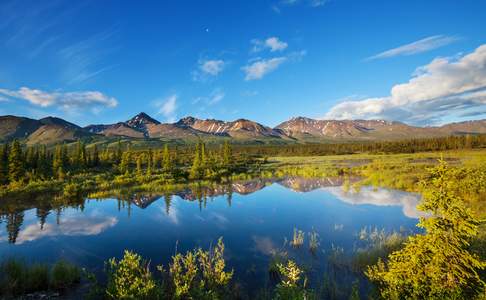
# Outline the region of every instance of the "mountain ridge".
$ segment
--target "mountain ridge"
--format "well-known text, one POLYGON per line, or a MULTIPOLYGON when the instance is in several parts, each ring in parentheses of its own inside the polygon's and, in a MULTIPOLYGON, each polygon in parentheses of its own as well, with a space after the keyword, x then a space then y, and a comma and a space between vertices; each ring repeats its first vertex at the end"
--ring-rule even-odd
POLYGON ((437 137, 450 135, 477 134, 486 133, 486 119, 450 123, 439 126, 427 126, 423 127, 409 125, 403 122, 382 120, 322 120, 299 116, 290 119, 279 124, 273 128, 254 121, 242 118, 231 121, 226 121, 214 119, 201 119, 190 116, 185 117, 173 123, 163 123, 142 112, 128 120, 111 124, 95 124, 82 127, 58 117, 48 117, 37 120, 13 115, 0 116, 0 141, 8 141, 14 139, 25 139, 28 144, 49 144, 74 140, 85 137, 119 137, 137 139, 155 139, 189 141, 204 139, 229 139, 241 141, 256 142, 274 141, 285 142, 336 142, 394 140, 399 139, 437 137))

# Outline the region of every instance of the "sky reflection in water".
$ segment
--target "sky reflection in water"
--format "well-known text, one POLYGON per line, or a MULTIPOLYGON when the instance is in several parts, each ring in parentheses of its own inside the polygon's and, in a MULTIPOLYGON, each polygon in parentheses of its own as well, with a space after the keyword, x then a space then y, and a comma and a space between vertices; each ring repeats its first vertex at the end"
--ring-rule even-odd
MULTIPOLYGON (((279 181, 261 180, 234 183, 231 187, 204 189, 198 193, 190 190, 181 191, 172 196, 150 195, 138 195, 127 203, 114 199, 95 200, 89 199, 85 201, 83 210, 71 207, 55 210, 33 208, 15 213, 2 211, 2 221, 0 229, 0 253, 1 257, 14 255, 40 261, 53 261, 61 257, 71 260, 96 272, 101 272, 105 260, 114 256, 119 257, 125 249, 131 249, 150 259, 153 264, 166 264, 176 249, 183 251, 199 246, 206 248, 223 235, 229 265, 235 269, 238 278, 250 282, 259 275, 265 274, 270 256, 282 250, 285 241, 291 238, 294 227, 306 232, 315 231, 320 235, 319 264, 325 261, 325 255, 334 247, 342 247, 347 254, 358 246, 358 233, 363 227, 383 229, 388 232, 403 230, 414 233, 419 213, 414 209, 419 199, 419 195, 398 191, 365 187, 358 191, 343 189, 343 179, 336 178, 318 179, 288 178, 279 181), (208 197, 199 200, 202 194, 208 197), (41 226, 42 218, 46 222, 41 226)), ((300 258, 310 255, 305 248, 290 254, 300 258)))

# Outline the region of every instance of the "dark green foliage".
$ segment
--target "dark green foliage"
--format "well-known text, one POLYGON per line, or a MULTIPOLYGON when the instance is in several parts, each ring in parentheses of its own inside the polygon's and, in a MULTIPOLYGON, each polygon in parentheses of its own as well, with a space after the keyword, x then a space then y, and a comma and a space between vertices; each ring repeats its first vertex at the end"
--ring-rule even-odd
POLYGON ((80 282, 81 278, 81 269, 75 265, 63 260, 59 260, 52 268, 51 273, 51 278, 50 287, 55 290, 63 290, 71 286, 80 282))
POLYGON ((35 263, 29 268, 28 272, 27 281, 28 291, 32 292, 37 291, 47 290, 49 286, 49 269, 48 265, 44 264, 35 263))
POLYGON ((367 276, 379 286, 382 297, 386 299, 470 299, 479 294, 484 292, 485 284, 480 278, 478 272, 486 266, 477 256, 468 251, 471 241, 478 233, 478 222, 464 203, 456 194, 451 187, 456 182, 451 182, 447 176, 448 168, 445 162, 441 161, 438 166, 430 170, 430 177, 427 182, 423 201, 418 208, 430 214, 430 216, 421 218, 418 226, 425 229, 425 234, 411 237, 402 250, 392 253, 386 263, 380 261, 366 272, 367 276))
POLYGON ((167 143, 164 147, 163 153, 162 157, 163 171, 168 174, 172 174, 173 170, 173 162, 170 155, 169 149, 167 143))
POLYGON ((93 147, 92 163, 93 168, 94 167, 98 167, 100 163, 100 160, 98 148, 96 144, 93 147))
POLYGON ((6 258, 0 264, 0 298, 5 297, 15 297, 30 293, 52 290, 53 291, 61 291, 71 287, 80 282, 81 276, 81 272, 78 267, 70 263, 63 261, 59 261, 50 268, 48 265, 36 263, 29 265, 23 260, 12 258, 6 258))
POLYGON ((8 233, 8 241, 13 244, 15 243, 17 238, 20 231, 20 227, 22 226, 24 218, 24 213, 22 212, 14 212, 16 213, 12 213, 7 216, 7 224, 6 228, 8 233))
POLYGON ((356 142, 299 144, 281 145, 241 145, 234 147, 233 151, 236 155, 243 153, 265 157, 266 156, 307 156, 330 155, 338 155, 358 153, 411 153, 431 151, 436 151, 457 150, 473 148, 482 148, 486 147, 486 134, 481 135, 457 136, 430 138, 400 140, 398 141, 356 142))
POLYGON ((205 160, 204 162, 205 156, 204 149, 205 149, 202 142, 198 142, 196 146, 194 153, 193 163, 192 164, 190 172, 190 175, 189 175, 191 179, 201 179, 203 176, 203 167, 205 164, 205 160))
POLYGON ((9 179, 8 176, 8 158, 9 154, 8 152, 9 148, 9 144, 5 144, 1 146, 0 147, 0 185, 7 184, 9 179))
POLYGON ((10 148, 8 159, 8 166, 9 170, 8 173, 8 177, 11 182, 16 182, 22 180, 25 172, 24 167, 24 163, 22 151, 20 144, 16 139, 12 144, 10 148))

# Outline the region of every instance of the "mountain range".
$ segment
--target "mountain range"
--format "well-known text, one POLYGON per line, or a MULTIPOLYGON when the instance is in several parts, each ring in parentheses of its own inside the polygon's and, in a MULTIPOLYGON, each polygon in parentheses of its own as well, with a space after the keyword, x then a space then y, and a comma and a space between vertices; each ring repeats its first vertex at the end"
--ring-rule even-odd
POLYGON ((9 141, 17 138, 28 144, 53 144, 66 141, 74 141, 81 138, 101 139, 106 138, 121 138, 147 140, 179 141, 188 142, 199 140, 216 140, 230 139, 235 141, 250 142, 335 142, 393 140, 412 138, 421 138, 470 134, 486 134, 486 120, 467 121, 434 127, 429 126, 425 127, 412 126, 401 122, 380 120, 319 120, 303 117, 296 117, 284 122, 273 128, 261 124, 247 119, 238 119, 234 121, 226 121, 211 119, 200 119, 192 117, 185 117, 174 123, 162 123, 143 112, 138 114, 129 120, 112 124, 96 124, 82 127, 62 119, 54 117, 48 117, 37 120, 29 118, 9 115, 0 117, 0 141, 9 141))

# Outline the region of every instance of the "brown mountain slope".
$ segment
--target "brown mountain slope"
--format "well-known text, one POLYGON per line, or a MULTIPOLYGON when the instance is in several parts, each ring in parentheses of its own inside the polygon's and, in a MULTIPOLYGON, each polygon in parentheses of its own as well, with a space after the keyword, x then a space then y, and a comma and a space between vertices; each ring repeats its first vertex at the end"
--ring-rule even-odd
POLYGON ((30 144, 51 144, 66 141, 72 141, 82 137, 101 135, 109 137, 118 136, 129 138, 150 138, 181 142, 199 140, 219 140, 223 138, 228 138, 245 143, 285 143, 289 141, 316 142, 327 142, 379 140, 393 140, 413 138, 423 138, 462 134, 486 134, 486 120, 471 121, 447 124, 439 127, 423 127, 411 126, 404 123, 379 120, 318 120, 302 117, 293 118, 273 128, 261 124, 250 120, 240 119, 229 122, 211 119, 204 120, 191 117, 184 118, 175 123, 161 123, 144 113, 140 113, 128 121, 105 125, 91 125, 84 128, 59 118, 49 117, 38 120, 14 116, 0 116, 0 141, 8 141, 17 138, 24 139, 30 144))
POLYGON ((486 120, 477 120, 475 121, 469 121, 454 123, 447 124, 442 126, 438 128, 439 131, 451 134, 480 133, 486 133, 486 120))
POLYGON ((399 122, 393 122, 381 120, 318 120, 302 117, 296 117, 280 124, 275 128, 296 139, 305 140, 319 139, 324 140, 341 140, 345 141, 360 140, 388 140, 412 138, 417 138, 434 137, 462 133, 486 133, 486 129, 485 120, 449 124, 439 127, 420 127, 412 126, 399 122))
POLYGON ((77 140, 77 139, 94 135, 81 129, 73 128, 68 126, 64 126, 56 124, 46 124, 38 128, 38 129, 28 136, 27 141, 26 141, 28 145, 43 144, 53 144, 61 142, 68 142, 77 140))
POLYGON ((145 136, 143 132, 137 130, 129 126, 123 122, 119 122, 119 123, 107 125, 90 125, 83 128, 91 133, 100 134, 108 137, 117 136, 133 138, 142 138, 145 136))
POLYGON ((147 125, 148 136, 152 138, 180 139, 196 139, 200 137, 202 138, 209 136, 205 132, 201 132, 193 128, 175 123, 176 124, 155 124, 147 125))
POLYGON ((46 117, 39 120, 43 125, 58 125, 64 127, 64 128, 81 129, 81 127, 77 125, 60 118, 54 117, 46 117))
POLYGON ((203 120, 192 117, 187 117, 178 121, 176 124, 180 126, 184 125, 205 133, 221 136, 227 136, 241 139, 264 138, 281 138, 285 136, 279 131, 250 120, 243 119, 239 119, 231 122, 227 122, 219 120, 209 119, 203 120))
POLYGON ((37 120, 32 119, 23 117, 19 117, 10 115, 0 116, 0 141, 6 141, 17 138, 25 138, 40 127, 43 124, 37 120))

